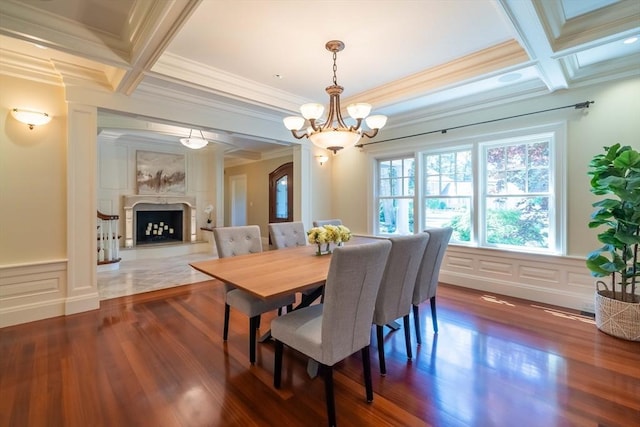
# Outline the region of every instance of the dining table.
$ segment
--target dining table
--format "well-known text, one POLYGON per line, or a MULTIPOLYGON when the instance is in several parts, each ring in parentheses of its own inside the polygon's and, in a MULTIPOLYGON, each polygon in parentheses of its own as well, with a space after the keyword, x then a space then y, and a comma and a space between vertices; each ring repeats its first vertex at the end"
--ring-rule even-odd
MULTIPOLYGON (((190 263, 191 267, 205 274, 234 286, 260 298, 266 299, 294 293, 321 286, 326 280, 330 266, 331 254, 317 255, 317 246, 310 244, 303 246, 299 246, 222 258, 218 258, 190 263)), ((380 238, 370 236, 354 236, 344 245, 354 245, 372 243, 380 238)))
MULTIPOLYGON (((331 254, 317 255, 318 248, 314 243, 309 245, 273 250, 222 258, 218 258, 190 263, 191 267, 209 276, 234 286, 260 298, 267 299, 283 295, 287 295, 311 289, 315 291, 303 297, 294 310, 308 306, 320 296, 329 271, 331 254)), ((354 236, 348 242, 343 243, 348 246, 371 243, 381 239, 373 236, 354 236)), ((270 333, 268 332, 259 339, 260 343, 270 339, 270 333)), ((315 376, 315 367, 309 365, 308 370, 310 375, 315 376)))

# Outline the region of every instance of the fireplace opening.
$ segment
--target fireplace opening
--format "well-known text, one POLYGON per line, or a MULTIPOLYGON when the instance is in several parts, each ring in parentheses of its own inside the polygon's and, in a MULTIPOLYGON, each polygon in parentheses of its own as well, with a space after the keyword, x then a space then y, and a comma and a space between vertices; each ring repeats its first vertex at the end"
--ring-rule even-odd
POLYGON ((140 210, 136 212, 136 245, 163 243, 183 242, 183 210, 140 210))

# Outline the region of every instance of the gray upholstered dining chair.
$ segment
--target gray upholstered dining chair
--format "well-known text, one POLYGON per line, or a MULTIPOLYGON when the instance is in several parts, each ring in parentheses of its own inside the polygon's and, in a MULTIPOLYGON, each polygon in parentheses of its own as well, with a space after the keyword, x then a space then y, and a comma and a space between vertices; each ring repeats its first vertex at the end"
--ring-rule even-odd
POLYGON ((282 222, 280 223, 272 223, 268 224, 269 233, 271 237, 272 246, 276 249, 280 249, 289 247, 304 246, 307 244, 307 236, 302 222, 282 222))
MULTIPOLYGON (((307 236, 302 222, 283 222, 281 223, 270 223, 268 226, 272 244, 275 250, 289 247, 303 246, 307 246, 307 236)), ((313 288, 301 292, 304 303, 302 305, 308 305, 321 294, 321 289, 317 288, 313 288)))
POLYGON ((412 298, 418 272, 429 237, 426 233, 403 236, 389 238, 392 244, 376 301, 373 319, 373 323, 376 327, 377 342, 379 359, 380 373, 386 376, 386 368, 383 331, 385 325, 395 321, 396 319, 403 318, 407 359, 412 360, 411 339, 409 317, 411 312, 412 298))
POLYGON ((284 344, 319 362, 324 378, 327 410, 329 426, 336 425, 335 402, 333 384, 333 365, 361 350, 367 402, 371 402, 373 398, 369 351, 371 332, 371 323, 377 294, 391 245, 388 240, 380 240, 373 243, 340 247, 336 248, 333 253, 326 282, 324 303, 314 305, 291 312, 275 319, 271 323, 271 334, 275 340, 274 381, 275 388, 280 388, 284 344))
POLYGON ((417 344, 421 344, 421 338, 419 314, 419 305, 428 299, 430 302, 434 332, 438 332, 436 308, 436 293, 438 284, 440 268, 453 230, 450 226, 441 228, 429 228, 424 231, 430 235, 421 265, 417 277, 412 299, 414 323, 415 325, 417 344))
POLYGON ((325 225, 342 225, 342 223, 341 219, 330 219, 326 220, 314 220, 313 222, 313 226, 316 227, 321 227, 325 225))
MULTIPOLYGON (((227 283, 224 283, 225 291, 225 305, 223 339, 227 340, 228 334, 230 310, 231 306, 249 316, 249 358, 251 364, 255 364, 256 352, 257 329, 259 328, 261 314, 287 306, 291 306, 295 301, 295 295, 288 295, 271 299, 265 300, 250 294, 227 283)), ((222 227, 213 229, 215 242, 219 257, 222 258, 253 253, 262 252, 262 245, 259 225, 250 225, 248 226, 222 227)))

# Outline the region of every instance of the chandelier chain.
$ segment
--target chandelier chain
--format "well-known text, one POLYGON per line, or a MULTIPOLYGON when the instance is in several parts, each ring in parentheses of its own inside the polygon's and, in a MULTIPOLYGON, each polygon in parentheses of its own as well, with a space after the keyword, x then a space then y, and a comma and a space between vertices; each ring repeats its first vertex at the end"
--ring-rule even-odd
POLYGON ((333 85, 337 85, 337 79, 336 75, 337 69, 336 61, 337 57, 337 52, 334 51, 333 54, 333 85))

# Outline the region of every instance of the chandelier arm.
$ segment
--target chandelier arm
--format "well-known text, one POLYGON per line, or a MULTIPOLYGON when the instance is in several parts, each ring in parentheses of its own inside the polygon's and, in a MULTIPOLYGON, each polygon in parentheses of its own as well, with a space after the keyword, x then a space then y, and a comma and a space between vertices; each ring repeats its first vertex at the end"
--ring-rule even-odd
POLYGON ((369 131, 364 131, 360 134, 369 138, 372 138, 376 136, 379 130, 380 129, 373 129, 369 131))
POLYGON ((349 127, 349 130, 352 131, 357 131, 360 129, 362 121, 362 118, 358 118, 357 120, 356 118, 356 124, 352 126, 349 127))
POLYGON ((309 136, 306 132, 300 135, 298 135, 297 131, 294 129, 292 129, 291 132, 293 136, 297 139, 301 139, 305 137, 309 138, 307 137, 309 136))
POLYGON ((321 130, 322 128, 322 126, 318 126, 316 123, 316 119, 309 119, 309 121, 310 125, 314 132, 317 132, 321 130))

